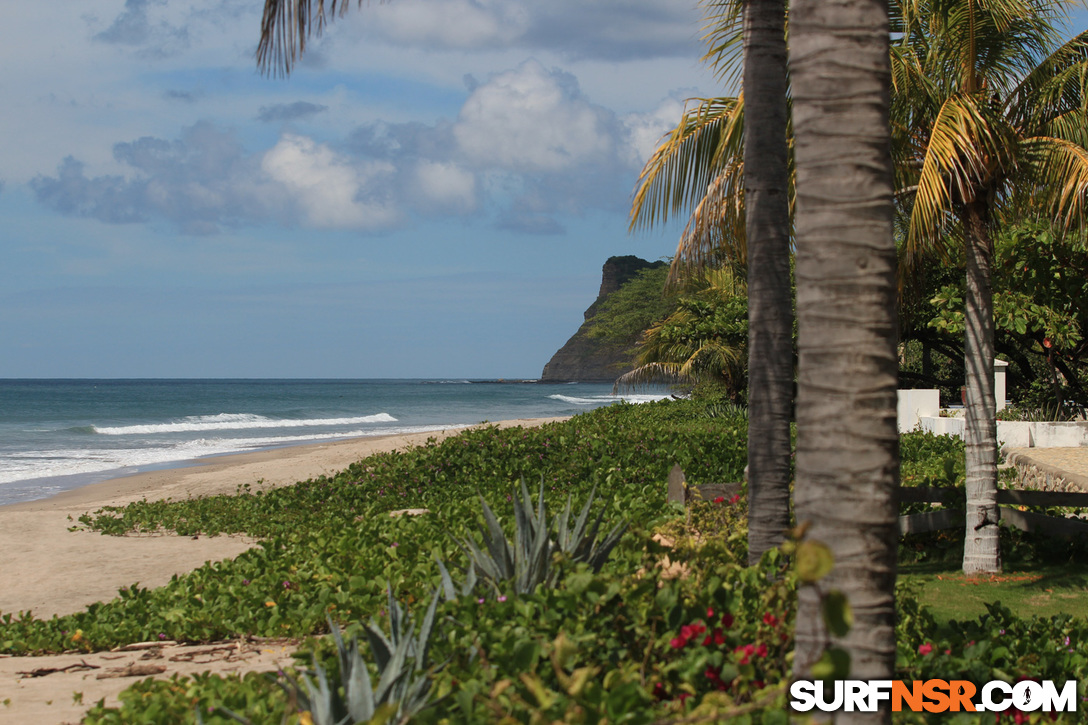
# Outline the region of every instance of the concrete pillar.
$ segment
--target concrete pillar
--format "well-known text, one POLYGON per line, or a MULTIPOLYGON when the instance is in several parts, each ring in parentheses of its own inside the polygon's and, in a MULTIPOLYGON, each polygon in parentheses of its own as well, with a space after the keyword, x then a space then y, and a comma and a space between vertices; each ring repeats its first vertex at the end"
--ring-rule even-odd
POLYGON ((996 411, 1000 411, 1006 407, 1006 369, 1010 363, 995 358, 994 363, 994 379, 995 407, 996 411))

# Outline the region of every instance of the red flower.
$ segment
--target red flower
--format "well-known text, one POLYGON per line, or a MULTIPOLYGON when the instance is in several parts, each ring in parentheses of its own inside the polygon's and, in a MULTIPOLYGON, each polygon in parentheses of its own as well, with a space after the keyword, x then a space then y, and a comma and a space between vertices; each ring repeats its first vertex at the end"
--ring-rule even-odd
POLYGON ((931 653, 934 649, 932 644, 928 643, 924 643, 918 647, 918 653, 922 655, 927 655, 931 653))
POLYGON ((725 644, 725 638, 721 628, 715 628, 712 633, 707 634, 703 641, 703 646, 708 646, 713 643, 719 646, 725 644))
POLYGON ((715 614, 713 609, 708 607, 706 614, 707 621, 709 622, 713 621, 715 614))
POLYGON ((777 626, 778 620, 772 613, 768 612, 763 616, 763 623, 772 626, 777 626))
POLYGON ((673 649, 679 649, 684 647, 688 642, 687 638, 680 637, 673 638, 670 642, 670 644, 673 649))
POLYGON ((661 700, 667 699, 667 694, 664 685, 659 682, 655 683, 652 694, 656 699, 661 700))
POLYGON ((724 503, 725 500, 724 496, 719 496, 714 499, 713 500, 714 503, 719 504, 724 503))
POLYGON ((741 494, 734 494, 730 499, 730 504, 736 504, 741 498, 741 494))
POLYGON ((713 685, 718 690, 723 691, 727 689, 727 685, 721 680, 720 673, 712 667, 707 667, 704 673, 704 675, 713 685))
MULTIPOLYGON (((740 664, 748 664, 752 655, 757 653, 757 647, 753 644, 748 644, 735 648, 734 653, 744 653, 739 663, 740 664)), ((766 650, 765 645, 761 645, 764 651, 762 656, 765 656, 766 650)))
POLYGON ((722 615, 721 623, 724 629, 730 629, 734 622, 734 617, 730 613, 726 613, 722 615))

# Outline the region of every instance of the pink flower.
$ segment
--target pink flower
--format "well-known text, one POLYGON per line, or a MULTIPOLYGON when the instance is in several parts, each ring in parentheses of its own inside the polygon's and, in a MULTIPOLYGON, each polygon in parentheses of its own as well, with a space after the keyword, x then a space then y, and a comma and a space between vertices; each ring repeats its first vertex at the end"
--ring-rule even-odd
POLYGON ((687 643, 688 639, 681 636, 674 638, 670 641, 670 646, 674 649, 679 649, 684 647, 687 643))
POLYGON ((924 643, 918 647, 918 653, 922 655, 927 655, 931 653, 934 649, 932 643, 924 643))

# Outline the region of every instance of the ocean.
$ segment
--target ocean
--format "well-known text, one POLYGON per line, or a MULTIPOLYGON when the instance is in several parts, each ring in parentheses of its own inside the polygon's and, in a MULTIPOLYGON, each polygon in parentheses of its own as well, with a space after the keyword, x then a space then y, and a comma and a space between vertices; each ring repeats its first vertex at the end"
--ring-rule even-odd
POLYGON ((613 396, 610 384, 555 384, 461 380, 34 380, 0 380, 0 505, 48 497, 65 490, 142 471, 183 466, 197 458, 354 437, 426 432, 485 421, 571 415, 621 400, 643 402, 667 397, 666 393, 613 396))

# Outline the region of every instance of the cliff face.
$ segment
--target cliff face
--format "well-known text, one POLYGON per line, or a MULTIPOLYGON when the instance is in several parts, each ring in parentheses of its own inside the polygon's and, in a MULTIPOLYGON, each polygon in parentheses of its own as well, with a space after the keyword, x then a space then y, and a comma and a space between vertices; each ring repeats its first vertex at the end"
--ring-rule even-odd
POLYGON ((597 298, 584 313, 584 321, 576 333, 553 356, 544 368, 541 377, 541 382, 611 382, 634 366, 631 362, 633 350, 637 337, 621 344, 607 342, 587 336, 589 324, 603 301, 640 271, 647 268, 664 266, 665 262, 649 262, 633 255, 609 258, 603 266, 601 287, 597 298))

